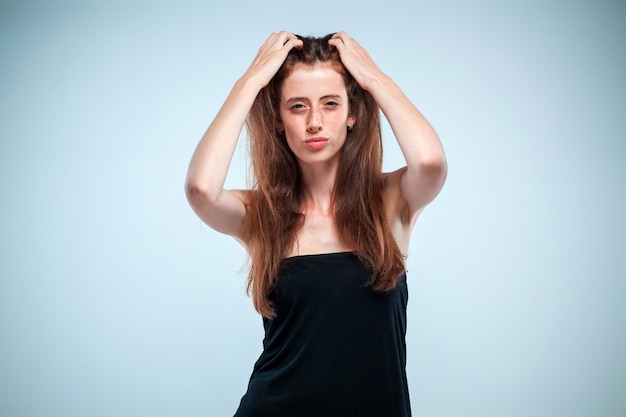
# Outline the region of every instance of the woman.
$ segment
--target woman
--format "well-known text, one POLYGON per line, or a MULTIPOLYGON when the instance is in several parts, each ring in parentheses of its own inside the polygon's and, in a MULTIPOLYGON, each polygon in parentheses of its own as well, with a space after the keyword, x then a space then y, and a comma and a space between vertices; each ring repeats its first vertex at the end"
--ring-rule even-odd
POLYGON ((186 185, 188 200, 199 217, 215 230, 235 237, 247 250, 252 260, 248 284, 256 309, 263 315, 265 329, 264 350, 256 364, 236 416, 295 416, 304 417, 393 416, 411 416, 405 368, 406 292, 405 260, 414 223, 425 206, 433 200, 443 186, 447 170, 443 148, 433 128, 396 85, 377 66, 362 47, 344 32, 320 38, 303 38, 287 32, 272 33, 235 86, 199 144, 191 160, 186 185), (238 138, 245 123, 251 142, 251 157, 256 183, 250 191, 222 189, 238 138), (405 158, 407 166, 392 173, 383 173, 379 108, 387 118, 405 158))

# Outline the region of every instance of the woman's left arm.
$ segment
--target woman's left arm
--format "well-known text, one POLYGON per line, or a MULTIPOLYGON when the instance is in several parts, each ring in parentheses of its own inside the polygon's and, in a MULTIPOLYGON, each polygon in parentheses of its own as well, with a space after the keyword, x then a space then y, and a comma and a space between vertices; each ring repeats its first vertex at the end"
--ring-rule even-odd
POLYGON ((392 79, 382 72, 370 57, 366 50, 344 32, 334 34, 329 44, 336 47, 339 52, 344 65, 362 88, 372 94, 388 121, 398 142, 407 164, 406 169, 400 179, 400 193, 407 203, 411 214, 417 213, 437 196, 443 186, 447 172, 447 164, 444 151, 438 136, 432 126, 395 83, 392 79))

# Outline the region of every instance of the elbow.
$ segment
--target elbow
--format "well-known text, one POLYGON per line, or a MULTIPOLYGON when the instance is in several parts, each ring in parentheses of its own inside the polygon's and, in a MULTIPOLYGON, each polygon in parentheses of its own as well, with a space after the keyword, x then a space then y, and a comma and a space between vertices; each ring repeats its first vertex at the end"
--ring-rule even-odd
POLYGON ((199 183, 189 179, 187 179, 185 183, 185 187, 184 188, 187 199, 189 203, 193 206, 198 203, 202 200, 206 198, 206 191, 199 183))
POLYGON ((442 153, 437 155, 433 155, 423 161, 422 160, 422 165, 428 169, 433 170, 441 171, 447 169, 447 162, 445 157, 442 153))
POLYGON ((210 188, 205 184, 202 183, 197 180, 190 178, 188 178, 185 183, 185 192, 187 199, 192 206, 203 206, 207 204, 213 204, 219 198, 219 193, 212 192, 210 188))
POLYGON ((443 182, 447 175, 447 161, 444 154, 442 153, 438 155, 433 155, 420 161, 418 170, 421 175, 425 175, 431 178, 435 178, 443 182))

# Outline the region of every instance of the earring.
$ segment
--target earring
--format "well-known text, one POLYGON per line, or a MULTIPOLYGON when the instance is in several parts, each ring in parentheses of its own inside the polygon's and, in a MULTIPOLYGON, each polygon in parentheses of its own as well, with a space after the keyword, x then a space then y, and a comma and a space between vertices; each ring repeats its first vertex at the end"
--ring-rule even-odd
POLYGON ((354 125, 352 124, 350 125, 348 125, 347 128, 348 132, 351 132, 353 129, 354 125))
POLYGON ((284 131, 283 129, 277 129, 279 136, 283 136, 285 132, 284 131))

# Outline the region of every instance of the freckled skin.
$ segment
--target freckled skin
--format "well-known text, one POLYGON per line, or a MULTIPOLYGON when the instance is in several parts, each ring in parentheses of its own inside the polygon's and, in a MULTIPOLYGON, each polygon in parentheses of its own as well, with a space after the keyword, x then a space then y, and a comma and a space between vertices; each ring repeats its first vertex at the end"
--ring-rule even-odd
POLYGON ((354 123, 354 118, 349 116, 349 108, 346 88, 342 76, 327 65, 316 65, 312 67, 301 67, 292 72, 283 82, 281 98, 280 113, 282 122, 278 127, 284 130, 288 145, 298 158, 301 164, 325 164, 327 168, 336 167, 339 151, 345 142, 347 133, 347 126, 354 123), (314 138, 325 139, 317 146, 307 145, 306 141, 314 138))

